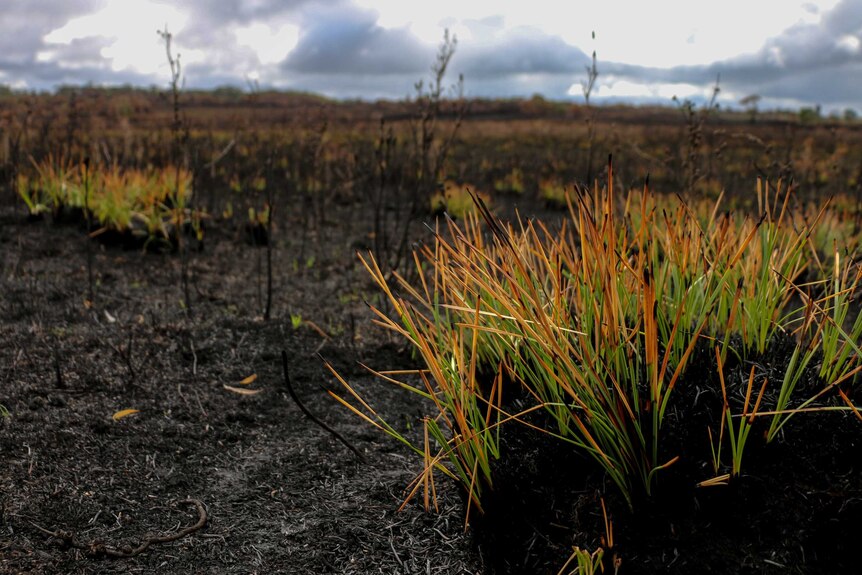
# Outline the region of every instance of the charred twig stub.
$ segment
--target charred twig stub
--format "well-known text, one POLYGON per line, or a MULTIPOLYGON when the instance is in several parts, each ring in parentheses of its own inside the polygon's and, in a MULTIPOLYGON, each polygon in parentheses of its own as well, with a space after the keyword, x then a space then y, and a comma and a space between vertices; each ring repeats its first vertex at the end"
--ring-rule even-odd
POLYGON ((127 369, 130 379, 129 383, 134 385, 136 378, 136 371, 135 371, 132 359, 133 332, 130 329, 128 341, 124 349, 120 346, 114 345, 113 343, 109 343, 109 345, 112 349, 124 363, 127 369))
POLYGON ((54 347, 54 365, 56 384, 57 389, 65 389, 66 386, 63 378, 62 369, 60 361, 60 353, 58 347, 54 347))
POLYGON ((170 69, 170 85, 173 116, 171 126, 172 141, 171 150, 171 160, 174 165, 174 187, 172 200, 174 212, 174 221, 176 240, 176 248, 180 255, 181 265, 180 281, 183 298, 183 309, 187 317, 192 314, 192 306, 190 298, 188 249, 183 237, 184 229, 185 200, 182 196, 180 180, 181 176, 182 165, 186 160, 188 153, 189 129, 181 112, 180 99, 182 80, 182 67, 179 54, 175 54, 172 49, 173 34, 168 31, 167 24, 164 30, 157 31, 165 45, 166 55, 170 69))
POLYGON ((137 547, 126 545, 116 547, 95 539, 84 542, 78 540, 74 533, 62 530, 54 531, 46 529, 31 521, 34 528, 47 535, 61 540, 62 544, 67 547, 83 550, 89 555, 96 557, 129 558, 139 555, 146 551, 151 545, 172 542, 187 536, 203 528, 207 521, 207 514, 204 504, 196 499, 179 500, 179 503, 189 503, 195 505, 199 516, 195 524, 168 535, 161 536, 153 535, 147 535, 137 547))
POLYGON ((273 154, 271 151, 266 162, 265 180, 266 182, 266 208, 265 212, 267 216, 265 223, 265 233, 267 238, 266 249, 267 278, 266 301, 263 316, 265 321, 269 321, 271 316, 273 283, 273 267, 272 262, 273 240, 272 236, 273 230, 273 216, 274 206, 273 189, 274 185, 273 176, 273 154))
POLYGON ((84 175, 84 210, 86 230, 87 246, 87 269, 88 283, 87 300, 91 305, 94 301, 93 253, 92 244, 90 240, 93 231, 92 216, 90 204, 91 187, 90 176, 90 157, 85 157, 83 161, 84 175))
MULTIPOLYGON (((588 154, 586 174, 586 186, 592 187, 592 167, 596 130, 595 113, 590 104, 590 97, 599 73, 597 67, 597 61, 596 50, 592 51, 592 64, 586 66, 587 76, 587 80, 581 82, 587 110, 587 115, 586 120, 587 126, 588 154)), ((595 40, 595 30, 592 33, 592 39, 595 40)))
POLYGON ((282 356, 284 379, 287 390, 290 396, 302 412, 306 416, 319 426, 332 435, 348 448, 360 461, 364 462, 365 460, 361 453, 357 449, 335 430, 312 414, 299 399, 292 386, 289 376, 287 355, 286 351, 282 350, 282 356))

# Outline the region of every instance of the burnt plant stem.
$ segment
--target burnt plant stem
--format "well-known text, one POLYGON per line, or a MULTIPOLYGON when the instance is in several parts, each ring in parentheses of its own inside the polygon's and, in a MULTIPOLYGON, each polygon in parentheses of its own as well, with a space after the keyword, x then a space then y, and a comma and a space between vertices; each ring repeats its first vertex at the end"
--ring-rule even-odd
POLYGON ((375 203, 375 234, 374 249, 377 256, 385 255, 386 266, 393 271, 411 272, 409 253, 410 233, 414 223, 429 211, 431 199, 436 190, 444 173, 448 156, 467 111, 467 104, 463 92, 464 79, 462 74, 452 89, 457 97, 451 106, 445 106, 447 89, 444 83, 446 73, 457 46, 457 38, 446 30, 431 70, 433 76, 427 85, 421 80, 415 84, 417 110, 410 123, 409 152, 407 156, 407 171, 410 175, 404 186, 390 181, 391 159, 397 148, 397 141, 391 129, 387 130, 382 122, 375 156, 379 178, 378 194, 375 203), (390 234, 386 212, 389 204, 396 206, 396 214, 390 219, 395 223, 390 234), (448 127, 442 126, 443 114, 448 108, 453 119, 448 127), (392 202, 387 194, 393 194, 392 202))
POLYGON ((273 216, 274 210, 273 193, 272 188, 274 184, 272 176, 272 155, 270 155, 267 162, 266 185, 267 204, 266 208, 265 235, 267 239, 266 248, 267 281, 266 292, 266 301, 264 311, 264 321, 269 321, 271 316, 273 281, 272 261, 273 241, 272 233, 273 229, 273 216))
POLYGON ((90 234, 92 230, 91 213, 89 202, 91 193, 90 176, 90 160, 88 156, 83 162, 84 172, 84 186, 85 190, 84 199, 84 210, 86 231, 85 235, 86 239, 87 251, 88 292, 88 301, 92 303, 94 299, 93 257, 92 243, 90 240, 90 234))
POLYGON ((383 117, 380 122, 380 130, 374 153, 377 182, 372 191, 373 219, 373 252, 378 261, 390 262, 389 251, 390 247, 388 237, 388 218, 386 212, 386 199, 387 189, 391 187, 398 189, 402 182, 391 182, 392 177, 391 170, 393 155, 397 142, 391 127, 387 127, 383 117))
MULTIPOLYGON (((263 308, 262 279, 262 258, 259 248, 255 250, 256 257, 257 299, 257 310, 259 311, 263 308)), ((255 249, 257 245, 257 239, 253 240, 255 249)), ((252 224, 256 226, 258 224, 252 224)))
POLYGON ((347 447, 360 461, 364 462, 365 460, 361 453, 355 447, 336 431, 319 419, 309 411, 301 401, 293 389, 289 375, 287 353, 282 349, 282 358, 284 379, 286 388, 291 398, 296 404, 302 413, 316 424, 329 433, 347 447))
POLYGON ((588 187, 592 187, 593 169, 594 141, 595 143, 595 122, 593 108, 588 106, 587 124, 588 130, 587 134, 588 142, 587 167, 586 176, 586 183, 588 187))
POLYGON ((60 360, 60 355, 59 351, 56 347, 54 350, 54 366, 56 382, 57 389, 65 389, 65 383, 63 378, 61 365, 60 360))
MULTIPOLYGON (((267 235, 269 238, 266 248, 267 281, 266 292, 266 300, 264 312, 264 320, 268 321, 271 317, 272 298, 273 286, 272 257, 272 251, 271 222, 267 224, 267 235)), ((272 213, 270 210, 270 218, 272 217, 272 213)))
POLYGON ((173 36, 168 30, 166 26, 164 31, 158 31, 165 44, 166 54, 170 69, 171 78, 170 83, 172 100, 173 116, 171 125, 172 141, 171 155, 174 166, 175 175, 173 201, 175 234, 176 234, 177 249, 180 255, 181 265, 180 281, 183 298, 183 307, 186 314, 190 316, 192 312, 190 297, 188 271, 188 253, 183 239, 184 217, 184 199, 181 194, 181 165, 182 147, 187 141, 187 135, 183 134, 183 124, 180 107, 180 84, 182 76, 182 68, 179 54, 174 55, 171 46, 173 36))
POLYGON ((112 348, 123 361, 125 363, 130 379, 130 383, 134 383, 136 379, 136 373, 134 368, 132 358, 133 334, 130 330, 128 341, 125 350, 118 346, 110 344, 112 348))
MULTIPOLYGON (((599 73, 597 67, 597 59, 595 49, 592 54, 592 61, 591 65, 586 66, 587 76, 587 80, 581 83, 587 109, 587 128, 588 150, 586 177, 586 183, 588 187, 592 187, 592 167, 594 150, 595 132, 595 122, 594 111, 590 103, 590 97, 599 73)), ((595 40, 595 33, 593 30, 591 39, 595 40)))

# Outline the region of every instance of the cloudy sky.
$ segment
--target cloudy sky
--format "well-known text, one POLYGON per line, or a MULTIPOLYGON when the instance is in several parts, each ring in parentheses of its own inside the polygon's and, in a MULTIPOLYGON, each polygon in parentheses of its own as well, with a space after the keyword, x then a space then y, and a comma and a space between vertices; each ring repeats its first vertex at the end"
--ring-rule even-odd
POLYGON ((156 31, 168 26, 182 61, 186 87, 205 88, 228 84, 243 87, 256 80, 260 86, 313 91, 337 98, 401 98, 412 95, 415 81, 426 78, 446 28, 457 37, 457 49, 451 65, 451 82, 463 72, 467 96, 500 97, 541 95, 553 100, 583 100, 582 86, 593 49, 597 52, 599 77, 591 98, 595 102, 671 103, 671 98, 707 98, 719 73, 722 104, 737 107, 739 100, 753 93, 762 96, 761 108, 820 106, 825 110, 862 109, 862 0, 627 0, 495 0, 0 0, 0 83, 20 89, 50 89, 62 84, 104 84, 167 85, 169 74, 164 48, 156 31))

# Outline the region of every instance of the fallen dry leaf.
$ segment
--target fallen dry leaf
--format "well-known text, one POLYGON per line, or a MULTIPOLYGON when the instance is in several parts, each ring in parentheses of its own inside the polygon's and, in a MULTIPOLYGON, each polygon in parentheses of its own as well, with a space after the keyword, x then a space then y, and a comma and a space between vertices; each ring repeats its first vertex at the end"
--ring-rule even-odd
POLYGON ((126 417, 140 412, 136 409, 125 409, 116 412, 112 415, 112 419, 116 421, 126 417))
POLYGON ((261 392, 263 390, 257 389, 250 389, 240 388, 224 384, 223 386, 226 390, 242 395, 254 395, 261 392))

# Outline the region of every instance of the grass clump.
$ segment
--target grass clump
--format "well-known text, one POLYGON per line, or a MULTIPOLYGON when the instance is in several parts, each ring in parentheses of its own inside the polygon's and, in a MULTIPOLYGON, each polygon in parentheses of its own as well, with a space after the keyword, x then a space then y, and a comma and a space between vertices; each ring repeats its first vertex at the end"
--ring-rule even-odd
POLYGON ((477 191, 471 186, 467 184, 460 184, 451 180, 446 180, 443 185, 443 190, 432 195, 431 200, 431 212, 440 214, 444 212, 457 219, 463 219, 467 214, 475 212, 476 206, 472 198, 474 194, 483 199, 486 203, 490 203, 490 196, 482 192, 477 191))
POLYGON ((548 207, 562 209, 567 208, 567 192, 565 187, 562 183, 555 179, 545 178, 539 182, 539 195, 548 207))
POLYGON ((493 186, 495 193, 522 195, 525 190, 524 175, 522 170, 518 167, 514 167, 502 176, 494 180, 493 186))
MULTIPOLYGON (((862 327, 858 314, 849 332, 844 330, 859 280, 858 267, 836 261, 831 277, 815 256, 814 231, 827 206, 808 222, 791 217, 792 192, 758 181, 759 213, 755 216, 720 212, 721 198, 706 211, 680 201, 661 209, 647 187, 620 200, 598 187, 565 195, 569 216, 554 230, 539 221, 518 221, 516 227, 496 220, 480 197, 472 196, 477 210, 437 231, 434 245, 421 247, 414 255, 417 281, 383 273, 371 256, 360 258, 391 306, 391 314, 376 308, 377 322, 404 337, 422 359, 424 367, 414 373, 420 386, 402 380, 403 372, 379 372, 379 376, 426 398, 434 413, 425 418, 422 440, 411 439, 385 422, 344 379, 338 378, 354 401, 332 394, 362 418, 411 447, 424 463, 407 499, 423 491, 426 507, 435 494, 433 475, 436 470, 456 479, 469 495, 470 505, 481 509, 483 492, 493 488, 495 463, 501 458, 500 426, 525 424, 593 458, 631 507, 654 493, 657 479, 680 459, 663 441, 678 389, 689 384, 685 375, 696 349, 708 349, 715 358, 713 385, 721 415, 719 428, 708 430, 712 449, 703 453, 703 463, 711 462, 715 474, 701 485, 723 484, 739 473, 752 428, 761 417, 771 418, 766 440, 773 441, 789 418, 803 411, 848 410, 860 414, 845 391, 862 367, 857 343, 862 327), (778 389, 751 370, 740 406, 724 382, 726 362, 762 358, 777 336, 792 338, 794 349, 778 389), (820 388, 804 397, 797 384, 819 354, 826 358, 819 370, 820 388), (844 404, 837 406, 826 401, 839 394, 844 404)), ((608 166, 608 189, 613 190, 613 170, 608 166)))
POLYGON ((180 170, 178 180, 174 168, 169 167, 161 170, 124 168, 109 166, 87 172, 84 162, 76 163, 64 158, 49 157, 41 163, 33 162, 35 173, 34 177, 19 175, 18 192, 32 216, 51 211, 57 220, 81 219, 86 208, 100 227, 91 231, 94 236, 108 231, 129 232, 142 237, 169 239, 176 229, 177 209, 184 210, 191 193, 192 176, 187 170, 180 170), (174 189, 179 181, 179 193, 174 189))

